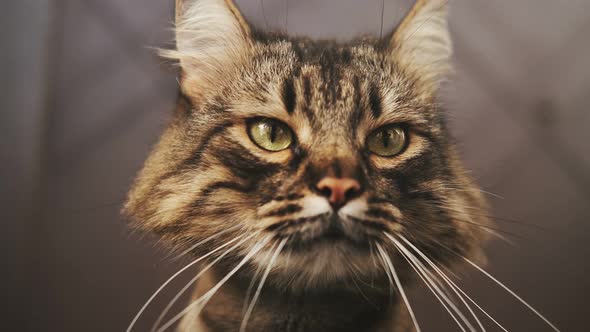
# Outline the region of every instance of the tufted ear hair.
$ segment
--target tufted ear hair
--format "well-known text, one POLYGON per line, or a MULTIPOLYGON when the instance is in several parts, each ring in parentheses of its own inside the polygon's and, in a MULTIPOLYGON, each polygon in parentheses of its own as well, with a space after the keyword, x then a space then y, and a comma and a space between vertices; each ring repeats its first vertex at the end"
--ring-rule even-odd
POLYGON ((428 90, 432 93, 436 92, 442 80, 449 74, 451 66, 452 44, 448 27, 448 0, 417 0, 410 11, 394 31, 388 46, 388 50, 395 59, 405 68, 414 74, 425 83, 428 90))
POLYGON ((198 95, 204 87, 211 86, 228 75, 228 71, 235 67, 246 57, 251 46, 251 28, 231 0, 176 0, 175 17, 175 29, 176 49, 161 51, 162 56, 180 61, 182 73, 182 81, 183 89, 187 89, 198 95))

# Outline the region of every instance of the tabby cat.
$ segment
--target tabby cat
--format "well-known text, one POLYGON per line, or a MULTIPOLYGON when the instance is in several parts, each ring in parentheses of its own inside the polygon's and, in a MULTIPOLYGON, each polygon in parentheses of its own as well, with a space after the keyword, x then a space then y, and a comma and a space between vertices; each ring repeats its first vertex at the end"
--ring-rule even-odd
POLYGON ((486 204, 479 189, 466 174, 447 132, 444 111, 435 98, 450 69, 451 43, 447 25, 447 3, 440 0, 419 0, 394 31, 380 39, 361 38, 350 42, 320 41, 260 31, 247 23, 231 0, 176 0, 176 49, 162 52, 179 63, 181 89, 173 119, 133 185, 124 210, 137 228, 158 234, 163 242, 192 256, 202 265, 190 306, 166 322, 161 315, 153 330, 163 331, 176 325, 180 331, 377 331, 419 331, 419 326, 403 288, 420 278, 467 328, 480 323, 449 304, 448 292, 453 289, 446 269, 461 262, 483 261, 482 247, 486 237, 486 204))

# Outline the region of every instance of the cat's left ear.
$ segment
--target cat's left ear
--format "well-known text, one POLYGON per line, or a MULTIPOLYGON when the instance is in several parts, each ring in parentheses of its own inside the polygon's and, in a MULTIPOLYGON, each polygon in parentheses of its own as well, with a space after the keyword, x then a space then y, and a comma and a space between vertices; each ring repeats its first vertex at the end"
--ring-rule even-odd
POLYGON ((215 87, 216 83, 231 72, 233 68, 239 67, 241 61, 247 58, 252 45, 252 32, 250 27, 235 5, 232 0, 176 0, 175 25, 176 50, 162 51, 162 56, 178 60, 181 65, 183 85, 187 85, 192 92, 197 95, 215 87))
POLYGON ((393 33, 388 42, 387 49, 397 62, 412 73, 425 84, 429 92, 435 93, 438 89, 442 80, 449 74, 451 67, 452 44, 448 27, 448 0, 417 0, 415 4, 393 33))

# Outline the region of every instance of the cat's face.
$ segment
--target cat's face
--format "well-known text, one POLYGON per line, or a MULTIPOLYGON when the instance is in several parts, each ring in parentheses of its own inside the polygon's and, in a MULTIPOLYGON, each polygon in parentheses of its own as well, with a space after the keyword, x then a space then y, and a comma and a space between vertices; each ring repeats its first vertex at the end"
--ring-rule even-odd
POLYGON ((484 223, 484 204, 477 189, 465 175, 448 138, 441 109, 434 99, 441 73, 445 72, 449 53, 445 47, 446 23, 440 35, 412 36, 426 40, 425 49, 407 39, 414 19, 440 10, 424 6, 409 16, 393 35, 391 43, 363 40, 345 45, 253 33, 232 6, 217 0, 201 0, 185 4, 178 33, 178 50, 170 53, 182 63, 182 93, 174 119, 149 159, 130 195, 126 210, 140 227, 157 233, 178 248, 189 247, 205 239, 211 239, 192 250, 197 254, 204 254, 230 241, 228 257, 241 258, 264 244, 252 259, 252 266, 266 266, 276 251, 273 274, 275 280, 296 285, 330 284, 356 276, 386 276, 377 247, 401 261, 391 237, 411 242, 431 258, 446 263, 453 259, 448 249, 470 257, 478 253, 481 228, 472 225, 484 223), (206 19, 195 19, 203 10, 216 11, 215 20, 226 20, 226 25, 207 35, 206 19))

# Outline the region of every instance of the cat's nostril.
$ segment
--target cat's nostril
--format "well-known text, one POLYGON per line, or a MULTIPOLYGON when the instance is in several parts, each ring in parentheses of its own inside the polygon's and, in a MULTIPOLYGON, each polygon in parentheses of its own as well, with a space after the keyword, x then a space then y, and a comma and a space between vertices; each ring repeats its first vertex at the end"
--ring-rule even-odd
POLYGON ((356 197, 360 191, 360 185, 357 187, 352 187, 348 189, 345 193, 345 201, 351 200, 352 199, 356 197))
POLYGON ((357 196, 361 191, 361 186, 357 180, 350 178, 345 178, 325 177, 318 182, 316 186, 320 194, 328 198, 329 202, 334 206, 340 207, 346 203, 349 200, 357 196))
POLYGON ((329 198, 330 196, 331 198, 332 191, 329 187, 325 187, 319 188, 318 186, 318 189, 321 195, 329 198))

